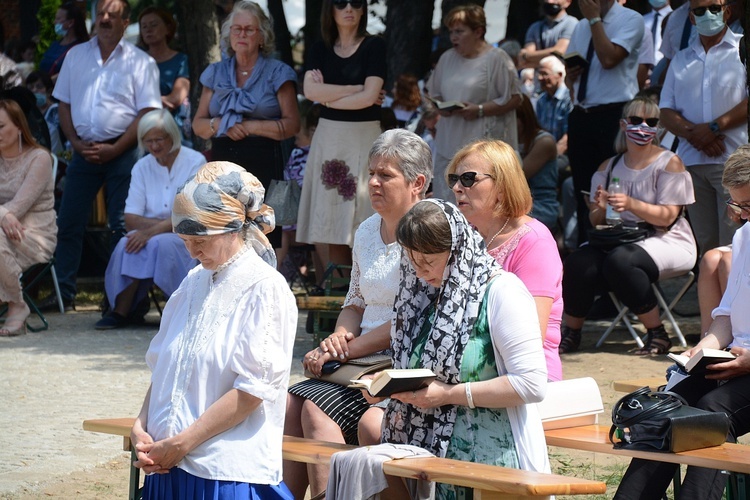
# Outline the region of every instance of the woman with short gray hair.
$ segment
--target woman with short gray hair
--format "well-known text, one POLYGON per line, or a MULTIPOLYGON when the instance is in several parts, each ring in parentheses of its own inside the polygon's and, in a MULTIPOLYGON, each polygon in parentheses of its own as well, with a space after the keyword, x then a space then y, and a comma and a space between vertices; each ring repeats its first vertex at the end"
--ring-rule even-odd
MULTIPOLYGON (((305 369, 319 377, 323 364, 331 360, 341 361, 370 355, 390 348, 390 327, 394 301, 398 288, 398 271, 402 251, 396 240, 396 228, 401 217, 423 197, 432 177, 432 160, 429 147, 417 134, 401 129, 385 131, 376 139, 369 152, 369 195, 371 204, 376 213, 362 223, 354 236, 353 259, 350 287, 333 333, 305 356, 303 362, 305 369)), ((370 406, 358 390, 312 378, 292 386, 288 392, 285 434, 328 441, 355 444, 378 444, 384 405, 370 406)), ((328 468, 285 461, 284 480, 296 498, 302 498, 309 480, 312 497, 324 490, 327 484, 328 468)))

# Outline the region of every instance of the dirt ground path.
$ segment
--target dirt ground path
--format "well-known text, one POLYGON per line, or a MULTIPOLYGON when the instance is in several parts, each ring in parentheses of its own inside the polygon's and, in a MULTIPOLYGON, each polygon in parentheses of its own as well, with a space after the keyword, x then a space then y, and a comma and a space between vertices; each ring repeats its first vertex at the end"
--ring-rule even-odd
MULTIPOLYGON (((158 316, 150 312, 146 325, 101 333, 92 328, 100 313, 91 310, 65 314, 49 314, 51 330, 11 339, 0 339, 0 430, 0 499, 66 498, 107 500, 126 498, 129 455, 121 451, 121 438, 86 432, 80 427, 83 419, 131 416, 138 412, 148 384, 149 374, 144 361, 146 349, 157 328, 158 316)), ((609 409, 619 396, 612 390, 612 381, 620 379, 661 375, 668 364, 665 358, 640 358, 626 352, 635 345, 624 328, 617 329, 601 349, 593 349, 607 322, 589 322, 585 330, 582 351, 563 357, 564 378, 591 376, 597 380, 605 402, 605 413, 600 421, 607 422, 609 409)), ((587 476, 616 463, 611 483, 616 484, 623 462, 591 454, 569 456, 551 449, 555 471, 561 473, 587 476)), ((306 314, 301 312, 291 379, 295 381, 302 379, 300 358, 312 345, 312 336, 304 332, 306 314)), ((689 342, 697 341, 699 330, 698 317, 677 317, 689 342)), ((694 287, 678 308, 682 311, 697 312, 694 287)))

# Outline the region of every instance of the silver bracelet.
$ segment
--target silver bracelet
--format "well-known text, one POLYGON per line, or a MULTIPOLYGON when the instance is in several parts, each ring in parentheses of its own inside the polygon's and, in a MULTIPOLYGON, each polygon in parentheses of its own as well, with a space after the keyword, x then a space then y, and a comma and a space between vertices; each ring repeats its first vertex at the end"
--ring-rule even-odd
POLYGON ((475 404, 474 404, 470 386, 471 382, 467 382, 464 384, 465 388, 465 392, 467 400, 467 406, 472 409, 476 408, 475 404))
POLYGON ((480 118, 484 117, 484 113, 483 104, 479 104, 478 107, 478 118, 480 118))

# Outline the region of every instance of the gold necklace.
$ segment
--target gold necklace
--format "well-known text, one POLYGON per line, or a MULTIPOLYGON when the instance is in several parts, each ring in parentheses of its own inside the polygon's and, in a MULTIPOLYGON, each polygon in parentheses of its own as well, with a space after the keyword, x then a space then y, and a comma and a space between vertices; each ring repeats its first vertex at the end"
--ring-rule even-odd
POLYGON ((510 217, 508 217, 505 222, 502 226, 499 231, 495 233, 486 245, 487 250, 489 250, 491 245, 497 236, 501 234, 505 229, 509 223, 510 217))

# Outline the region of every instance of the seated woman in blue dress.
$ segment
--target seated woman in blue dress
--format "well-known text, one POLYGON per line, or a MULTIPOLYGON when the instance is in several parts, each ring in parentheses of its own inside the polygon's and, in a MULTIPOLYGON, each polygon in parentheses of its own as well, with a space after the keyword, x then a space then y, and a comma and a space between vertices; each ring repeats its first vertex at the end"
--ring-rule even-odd
POLYGON ((171 213, 174 197, 178 189, 207 162, 202 154, 181 145, 180 130, 169 112, 163 109, 149 112, 140 120, 137 131, 139 148, 149 153, 134 165, 124 212, 127 235, 121 239, 112 254, 105 275, 105 288, 109 303, 110 310, 94 327, 101 330, 124 327, 131 321, 129 317, 135 306, 145 297, 152 283, 159 287, 167 297, 173 293, 195 263, 189 254, 180 238, 172 232, 171 213))

